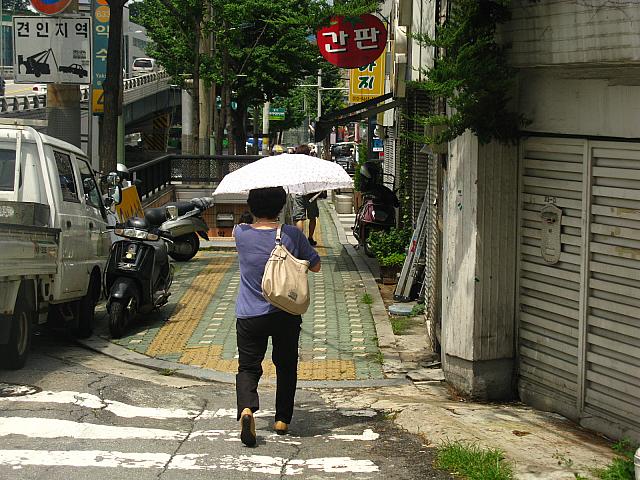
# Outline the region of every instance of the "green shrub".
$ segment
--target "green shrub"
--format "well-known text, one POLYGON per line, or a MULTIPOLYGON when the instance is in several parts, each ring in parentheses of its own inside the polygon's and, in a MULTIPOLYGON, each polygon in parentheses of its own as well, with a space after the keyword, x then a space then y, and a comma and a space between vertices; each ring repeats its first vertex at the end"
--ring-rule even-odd
MULTIPOLYGON (((391 228, 389 231, 374 231, 369 234, 368 240, 371 250, 381 264, 384 259, 395 254, 400 254, 404 255, 411 239, 412 232, 408 229, 391 228)), ((398 256, 392 260, 398 261, 398 256)), ((402 262, 405 261, 403 257, 402 262)))
POLYGON ((407 254, 401 253, 394 253, 387 256, 380 258, 379 261, 380 266, 388 267, 401 266, 403 265, 407 254))

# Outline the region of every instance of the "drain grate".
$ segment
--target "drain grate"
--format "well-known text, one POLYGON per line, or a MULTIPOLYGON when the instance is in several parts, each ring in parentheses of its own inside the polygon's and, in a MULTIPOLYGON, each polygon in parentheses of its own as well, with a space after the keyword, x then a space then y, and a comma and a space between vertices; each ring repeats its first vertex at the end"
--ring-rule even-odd
POLYGON ((30 395, 40 392, 41 390, 40 388, 35 386, 29 385, 0 382, 0 397, 16 397, 30 395))

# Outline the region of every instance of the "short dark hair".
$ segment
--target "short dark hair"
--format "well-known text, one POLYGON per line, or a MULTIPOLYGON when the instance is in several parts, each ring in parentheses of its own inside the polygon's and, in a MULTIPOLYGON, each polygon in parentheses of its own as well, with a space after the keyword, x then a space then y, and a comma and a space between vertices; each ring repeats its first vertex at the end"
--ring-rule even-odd
POLYGON ((301 144, 297 146, 295 150, 295 153, 300 154, 304 154, 309 155, 311 152, 309 145, 305 144, 301 144))
POLYGON ((255 217, 266 218, 276 218, 286 203, 286 193, 283 187, 269 187, 250 190, 247 201, 247 203, 251 212, 255 217))

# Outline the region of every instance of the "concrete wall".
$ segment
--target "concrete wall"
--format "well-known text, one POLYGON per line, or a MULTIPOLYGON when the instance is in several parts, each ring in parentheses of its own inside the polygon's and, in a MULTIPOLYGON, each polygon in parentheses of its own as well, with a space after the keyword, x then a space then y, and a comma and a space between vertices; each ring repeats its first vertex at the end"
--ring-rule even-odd
MULTIPOLYGON (((520 72, 519 110, 533 122, 526 130, 551 133, 634 138, 640 138, 640 86, 611 84, 613 79, 575 78, 575 71, 552 69, 528 69, 520 72), (567 78, 570 74, 574 78, 567 78)), ((631 70, 636 72, 637 77, 640 81, 640 71, 631 70)), ((612 76, 616 73, 609 71, 612 76)))
POLYGON ((584 0, 578 1, 556 0, 512 0, 512 20, 502 30, 506 40, 512 42, 511 55, 513 64, 518 67, 525 66, 566 65, 583 63, 640 62, 640 36, 637 31, 640 20, 640 9, 636 0, 584 0))
POLYGON ((514 356, 514 317, 517 188, 517 152, 515 147, 497 144, 479 145, 476 137, 468 132, 449 144, 449 161, 444 180, 444 194, 442 336, 443 366, 447 380, 463 394, 484 399, 502 399, 512 397, 514 392, 513 372, 514 356))

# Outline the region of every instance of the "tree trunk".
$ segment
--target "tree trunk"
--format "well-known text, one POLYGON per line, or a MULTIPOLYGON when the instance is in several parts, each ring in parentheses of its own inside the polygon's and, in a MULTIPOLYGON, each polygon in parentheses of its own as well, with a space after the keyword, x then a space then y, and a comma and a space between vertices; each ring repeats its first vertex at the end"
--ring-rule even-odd
POLYGON ((200 143, 199 128, 200 130, 200 94, 199 90, 200 80, 200 53, 201 31, 201 18, 198 16, 194 16, 195 53, 192 78, 193 82, 191 92, 193 104, 193 123, 192 127, 193 131, 193 144, 192 151, 195 155, 199 153, 200 143))
POLYGON ((100 170, 104 173, 115 171, 118 160, 124 161, 124 159, 117 159, 118 131, 118 117, 122 112, 122 63, 121 58, 124 3, 120 0, 109 0, 110 14, 106 77, 103 83, 104 95, 104 109, 99 149, 100 165, 100 170))
MULTIPOLYGON (((216 121, 215 130, 216 154, 220 156, 223 152, 224 128, 225 123, 224 114, 225 110, 223 106, 225 102, 225 91, 222 85, 217 85, 217 91, 219 92, 221 99, 221 108, 218 112, 216 105, 216 121)), ((217 98, 216 103, 217 105, 217 98)))
POLYGON ((246 154, 246 117, 247 105, 238 97, 237 104, 237 109, 232 112, 233 130, 233 134, 235 146, 235 153, 241 155, 246 154))
POLYGON ((235 142, 233 134, 233 114, 231 105, 232 99, 231 79, 229 73, 229 65, 230 61, 228 51, 225 47, 223 51, 223 88, 225 92, 225 100, 223 103, 223 108, 225 111, 225 123, 228 141, 228 155, 235 155, 235 142))

